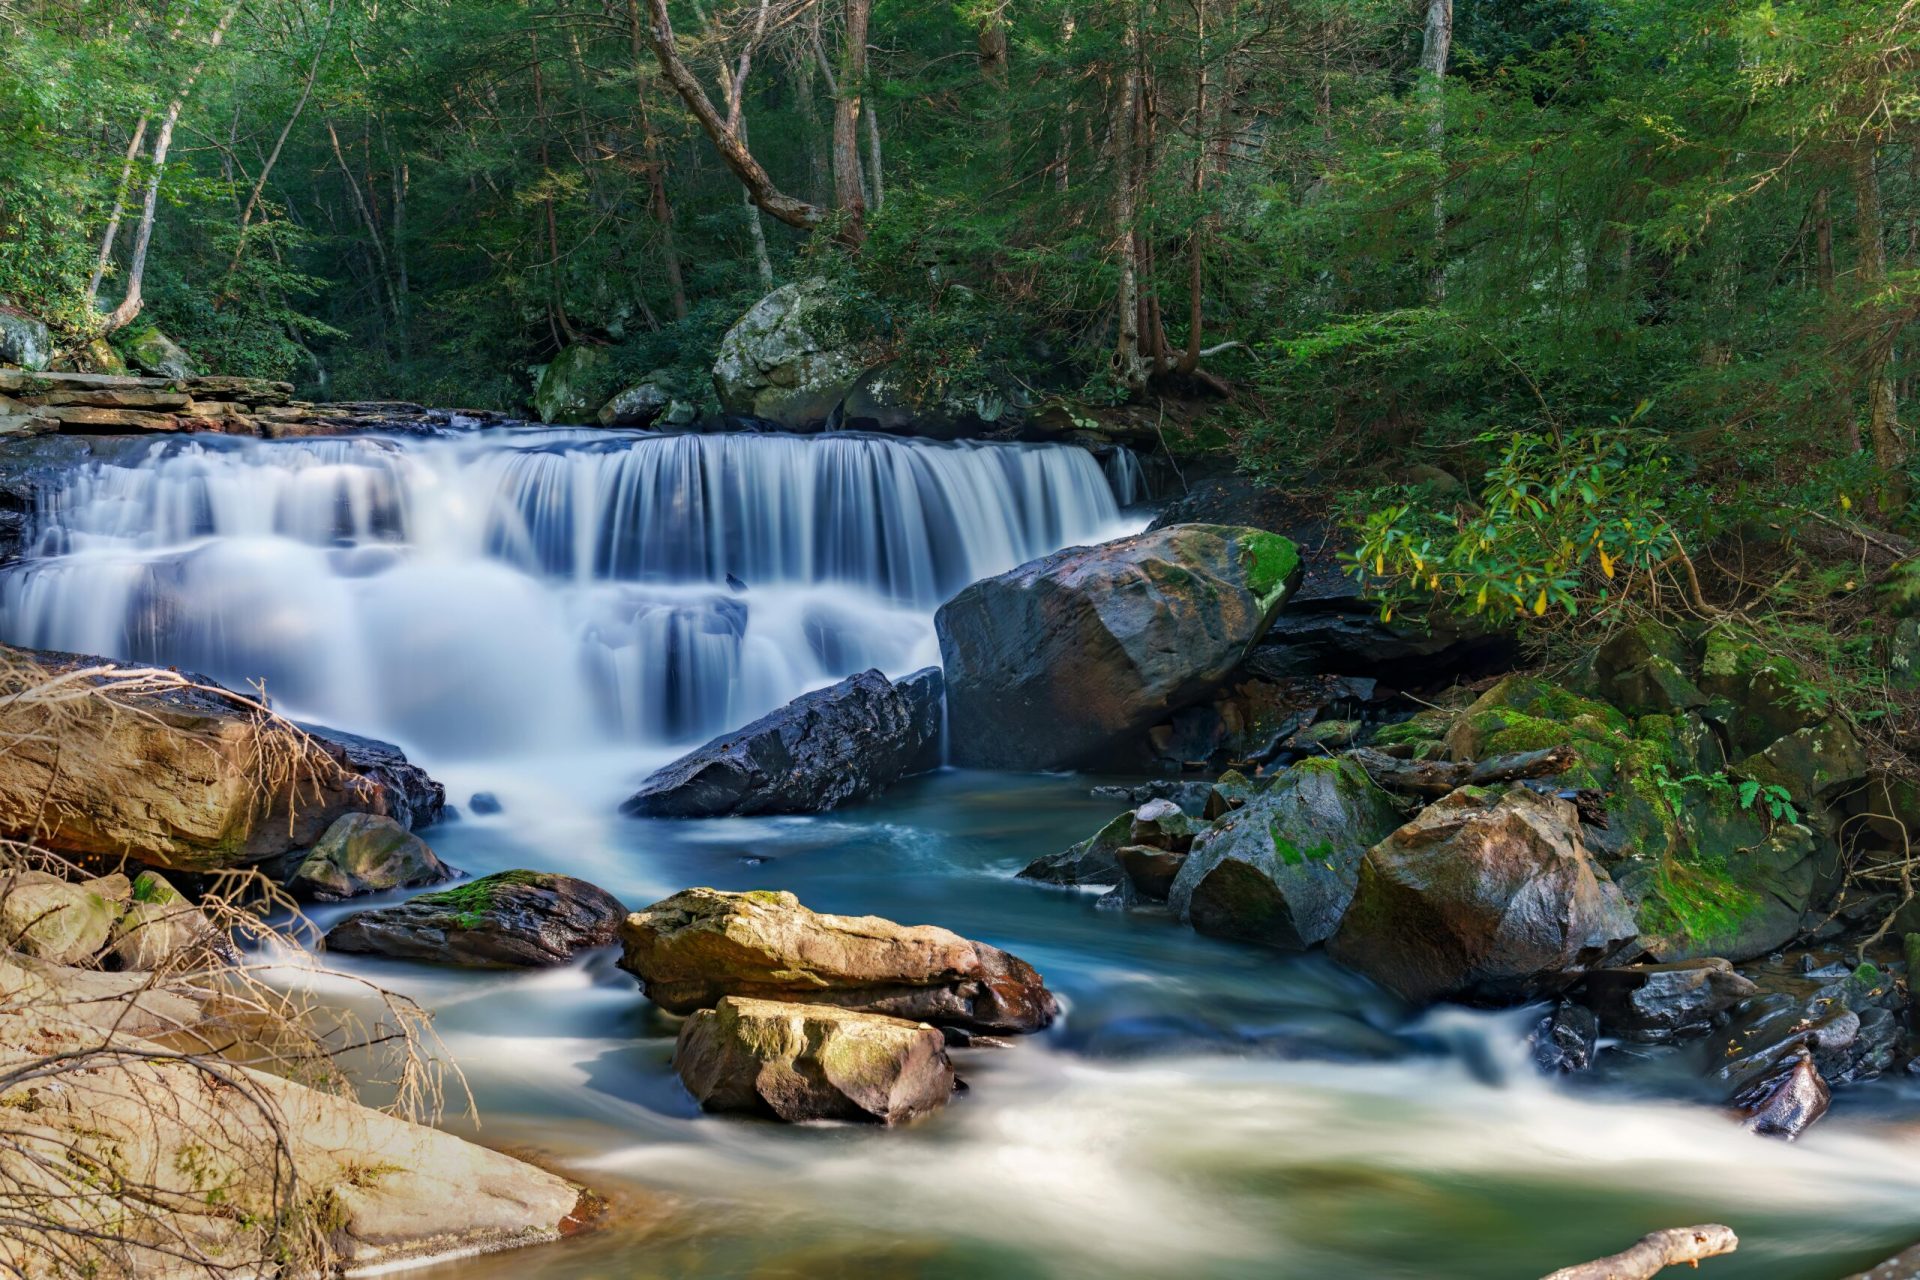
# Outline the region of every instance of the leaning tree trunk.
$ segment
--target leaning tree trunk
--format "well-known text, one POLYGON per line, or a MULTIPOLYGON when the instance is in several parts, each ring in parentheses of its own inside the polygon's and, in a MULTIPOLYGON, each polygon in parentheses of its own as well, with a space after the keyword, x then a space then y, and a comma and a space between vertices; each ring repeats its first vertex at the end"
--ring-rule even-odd
POLYGON ((1590 1262, 1557 1270, 1542 1280, 1647 1280, 1666 1268, 1684 1265, 1696 1267, 1701 1260, 1734 1252, 1738 1244, 1737 1236, 1730 1228, 1716 1223, 1652 1232, 1623 1252, 1590 1262))
POLYGON ((172 137, 187 98, 214 53, 219 47, 239 7, 239 0, 235 0, 223 12, 212 33, 205 53, 189 72, 172 99, 155 138, 150 158, 151 170, 146 189, 141 216, 129 265, 127 289, 123 299, 106 320, 103 332, 112 333, 123 328, 139 315, 143 307, 142 288, 145 268, 150 248, 159 190, 172 137))
POLYGON ((91 307, 97 296, 110 262, 123 217, 126 198, 131 186, 132 175, 148 126, 148 118, 144 114, 139 120, 127 148, 120 177, 116 185, 114 201, 86 293, 87 304, 91 307))

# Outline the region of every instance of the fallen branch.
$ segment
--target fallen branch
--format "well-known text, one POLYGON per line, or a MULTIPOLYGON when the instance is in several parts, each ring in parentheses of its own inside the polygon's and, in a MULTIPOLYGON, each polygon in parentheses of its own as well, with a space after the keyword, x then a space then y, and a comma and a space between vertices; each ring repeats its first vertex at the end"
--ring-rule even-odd
POLYGON ((1555 775, 1573 768, 1577 761, 1570 746, 1561 746, 1548 749, 1507 754, 1476 762, 1402 760, 1365 747, 1347 753, 1382 788, 1421 795, 1442 796, 1463 785, 1482 785, 1555 775))
POLYGON ((1701 1259, 1732 1253, 1737 1249, 1737 1237, 1731 1228, 1716 1223, 1664 1230, 1648 1234, 1627 1250, 1601 1259, 1557 1270, 1542 1280, 1643 1280, 1668 1267, 1682 1264, 1697 1265, 1701 1259))

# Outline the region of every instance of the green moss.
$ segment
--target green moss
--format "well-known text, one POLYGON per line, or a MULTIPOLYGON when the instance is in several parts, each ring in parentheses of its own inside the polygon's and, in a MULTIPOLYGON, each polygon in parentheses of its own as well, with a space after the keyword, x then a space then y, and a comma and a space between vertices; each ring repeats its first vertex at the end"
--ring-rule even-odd
POLYGON ((1643 934, 1681 938, 1696 944, 1708 944, 1731 935, 1760 907, 1759 895, 1735 882, 1722 861, 1714 858, 1685 859, 1667 858, 1657 863, 1638 908, 1638 920, 1643 934))
POLYGON ((1240 536, 1239 540, 1248 588, 1263 607, 1267 607, 1284 594, 1299 571, 1301 562, 1297 547, 1290 539, 1265 531, 1250 531, 1240 536))
POLYGON ((487 914, 499 906, 498 895, 502 889, 519 886, 542 886, 552 879, 548 874, 531 870, 517 869, 489 875, 462 885, 419 895, 410 901, 421 905, 444 909, 453 915, 455 927, 469 930, 481 927, 487 914))

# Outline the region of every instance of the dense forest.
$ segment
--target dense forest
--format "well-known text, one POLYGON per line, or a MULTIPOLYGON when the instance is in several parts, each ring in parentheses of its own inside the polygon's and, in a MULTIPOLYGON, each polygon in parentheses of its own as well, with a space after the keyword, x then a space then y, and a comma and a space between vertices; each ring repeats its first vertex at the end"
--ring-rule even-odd
MULTIPOLYGON (((1176 453, 1212 451, 1289 486, 1363 475, 1342 489, 1363 565, 1384 600, 1435 595, 1466 612, 1579 616, 1640 583, 1704 608, 1695 551, 1747 522, 1907 525, 1914 362, 1905 332, 1920 303, 1919 11, 1895 0, 1796 5, 1709 0, 1538 0, 1505 4, 1358 0, 894 3, 849 0, 401 3, 336 0, 84 5, 13 0, 0 70, 0 299, 51 322, 64 360, 82 368, 158 326, 210 372, 288 378, 317 400, 397 399, 528 412, 542 372, 571 347, 585 412, 644 377, 714 420, 713 353, 727 327, 776 284, 824 280, 832 316, 913 405, 1099 426, 1130 410, 1176 453), (1448 495, 1485 479, 1503 496, 1463 514, 1448 495)), ((1771 601, 1835 670, 1871 667, 1864 639, 1842 654, 1823 615, 1851 588, 1844 563, 1771 601)))

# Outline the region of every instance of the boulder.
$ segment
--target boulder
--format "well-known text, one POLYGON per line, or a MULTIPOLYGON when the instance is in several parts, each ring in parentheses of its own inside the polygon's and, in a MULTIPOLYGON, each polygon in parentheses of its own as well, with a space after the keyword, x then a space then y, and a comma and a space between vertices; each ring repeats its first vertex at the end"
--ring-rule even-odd
POLYGON ((1757 984, 1736 972, 1726 959, 1711 958, 1664 964, 1646 964, 1589 970, 1584 983, 1584 1004, 1593 1011, 1604 1034, 1639 1043, 1665 1043, 1708 1030, 1714 1017, 1758 992, 1757 984))
POLYGON ((1300 578, 1300 559, 1292 543, 1277 535, 1226 526, 1182 525, 1089 547, 1070 548, 969 586, 939 609, 936 619, 947 686, 949 755, 959 764, 1029 770, 1132 763, 1145 755, 1147 730, 1218 688, 1265 630, 1300 578))
MULTIPOLYGON (((1151 799, 1109 822, 1092 836, 1063 851, 1036 859, 1017 874, 1022 878, 1067 885, 1120 885, 1125 877, 1120 853, 1130 847, 1140 851, 1135 855, 1145 868, 1147 855, 1158 853, 1184 857, 1205 825, 1194 820, 1174 801, 1165 797, 1151 799)), ((1165 888, 1152 895, 1157 900, 1165 899, 1165 888)), ((1161 859, 1160 866, 1172 865, 1161 859)))
POLYGON ((1574 681, 1582 692, 1610 703, 1631 715, 1663 714, 1699 710, 1711 701, 1689 675, 1695 663, 1687 642, 1676 632, 1649 621, 1626 626, 1613 633, 1581 664, 1574 681))
POLYGON ((1150 846, 1130 845, 1117 850, 1116 858, 1122 873, 1137 899, 1152 902, 1165 902, 1180 871, 1189 859, 1188 853, 1163 849, 1150 846))
POLYGON ((921 669, 893 683, 895 690, 907 705, 909 719, 919 740, 919 749, 906 771, 910 775, 939 769, 944 762, 945 674, 936 666, 921 669))
POLYGON ((626 910, 614 896, 587 882, 566 875, 514 869, 490 875, 453 888, 422 894, 401 904, 360 912, 336 924, 325 937, 329 949, 472 967, 538 967, 562 964, 580 951, 614 942, 626 910))
POLYGON ((298 867, 287 887, 297 895, 321 901, 336 901, 385 890, 418 888, 456 878, 459 873, 440 860, 426 843, 392 818, 355 812, 336 819, 298 867))
POLYGON ((717 738, 653 774, 622 807, 629 815, 679 818, 825 811, 872 796, 929 761, 938 750, 940 730, 924 672, 896 685, 875 669, 802 696, 742 728, 717 738))
POLYGON ((533 403, 540 422, 558 424, 585 424, 593 422, 600 405, 594 388, 597 376, 608 359, 606 348, 598 344, 576 343, 565 348, 541 369, 534 386, 533 403))
POLYGON ((1516 786, 1501 794, 1465 787, 1436 802, 1369 850, 1361 863, 1353 901, 1328 947, 1334 959, 1414 1002, 1450 998, 1479 1003, 1511 1003, 1555 994, 1637 935, 1630 903, 1581 844, 1578 814, 1570 803, 1516 786))
POLYGON ((145 870, 132 882, 129 905, 112 926, 107 953, 116 968, 129 972, 149 972, 182 963, 192 965, 224 949, 228 943, 205 914, 159 874, 145 870))
POLYGON ((1352 760, 1320 758, 1304 761, 1281 774, 1271 787, 1223 818, 1196 841, 1167 898, 1175 916, 1203 933, 1290 950, 1304 950, 1332 936, 1354 895, 1361 862, 1369 848, 1392 833, 1404 818, 1399 805, 1352 760))
POLYGON ((727 995, 828 1004, 993 1034, 1037 1031, 1052 1022, 1058 1007, 1035 970, 1015 956, 934 926, 904 926, 876 917, 849 917, 812 912, 788 892, 733 893, 695 887, 629 916, 619 930, 624 952, 619 965, 638 977, 649 998, 670 1012, 683 1014, 710 1007, 727 995))
POLYGON ((129 893, 123 875, 86 882, 69 882, 46 872, 24 869, 0 871, 0 946, 60 965, 80 965, 91 961, 106 945, 116 920, 125 908, 129 893))
POLYGON ((158 377, 177 379, 193 377, 197 371, 189 354, 157 327, 149 326, 125 337, 120 348, 126 362, 146 373, 158 377))
POLYGON ((1718 727, 1735 759, 1761 751, 1783 736, 1817 724, 1823 717, 1807 694, 1808 682, 1790 660, 1770 653, 1757 645, 1717 628, 1706 635, 1699 684, 1711 701, 1702 713, 1718 727))
POLYGON ((33 372, 45 371, 53 356, 53 343, 48 326, 36 318, 0 304, 0 365, 13 366, 33 372))
POLYGON ((1739 776, 1785 789, 1803 814, 1841 793, 1861 789, 1871 769, 1865 748, 1851 728, 1839 718, 1830 718, 1817 724, 1783 735, 1758 752, 1739 761, 1733 768, 1739 776))
POLYGON ((783 285, 758 301, 722 336, 713 371, 714 384, 722 409, 729 414, 761 420, 796 431, 820 428, 838 409, 867 364, 868 331, 845 295, 826 279, 810 278, 783 285))
POLYGON ((610 427, 644 427, 652 425, 667 409, 672 401, 672 395, 661 382, 654 380, 658 375, 650 375, 648 380, 616 392, 598 411, 594 418, 600 425, 610 427))
POLYGON ((112 860, 131 853, 158 869, 205 872, 258 862, 313 845, 336 819, 349 812, 384 814, 419 825, 437 815, 441 789, 393 748, 356 738, 325 736, 261 717, 256 708, 197 676, 191 688, 174 673, 154 672, 151 683, 107 685, 84 673, 105 660, 6 649, 0 652, 0 677, 22 690, 56 678, 97 684, 96 695, 52 704, 23 696, 0 702, 0 728, 15 745, 0 760, 0 837, 36 840, 42 847, 71 856, 112 860))
POLYGON ((919 397, 892 366, 884 366, 865 371, 848 391, 839 411, 842 428, 948 439, 1018 428, 1024 422, 1028 399, 1018 386, 996 387, 970 396, 951 392, 919 397))
POLYGON ((692 1096, 708 1111, 769 1114, 783 1121, 838 1120, 896 1124, 942 1107, 954 1091, 955 1077, 941 1032, 928 1024, 824 1005, 788 1003, 728 996, 711 1009, 698 1010, 681 1026, 673 1064, 692 1096))

